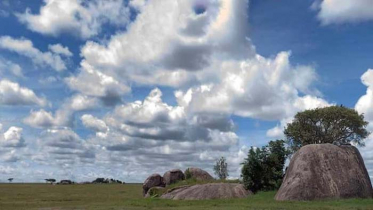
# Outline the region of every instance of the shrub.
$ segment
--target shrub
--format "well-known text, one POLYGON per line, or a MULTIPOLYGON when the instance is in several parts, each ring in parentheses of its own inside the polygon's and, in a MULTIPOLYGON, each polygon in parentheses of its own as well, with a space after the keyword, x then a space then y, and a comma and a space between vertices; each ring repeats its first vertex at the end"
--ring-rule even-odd
POLYGON ((268 145, 261 148, 256 148, 251 147, 247 157, 243 163, 242 172, 243 183, 245 187, 255 193, 261 190, 267 191, 272 190, 276 190, 281 186, 283 175, 283 170, 285 163, 286 159, 290 153, 286 148, 284 140, 278 140, 274 141, 270 141, 268 145))

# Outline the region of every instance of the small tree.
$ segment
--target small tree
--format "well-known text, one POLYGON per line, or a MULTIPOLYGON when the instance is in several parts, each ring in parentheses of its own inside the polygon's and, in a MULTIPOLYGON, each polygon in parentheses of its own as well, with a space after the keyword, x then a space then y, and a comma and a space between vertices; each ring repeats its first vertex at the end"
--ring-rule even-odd
POLYGON ((224 180, 229 176, 228 171, 228 164, 226 163, 226 159, 223 157, 221 157, 216 163, 213 169, 215 174, 217 175, 219 179, 224 180))
POLYGON ((363 113, 359 115, 357 111, 343 106, 330 106, 332 107, 318 108, 297 113, 292 123, 289 123, 284 131, 287 141, 293 152, 297 151, 301 147, 305 145, 312 144, 332 143, 340 145, 345 144, 354 143, 360 146, 364 145, 364 139, 370 134, 366 129, 368 122, 364 121, 363 113))
POLYGON ((45 179, 46 182, 52 184, 57 181, 55 180, 57 179, 45 179))
POLYGON ((286 159, 290 153, 286 148, 284 140, 277 140, 275 141, 271 141, 268 145, 261 148, 255 148, 251 147, 248 156, 245 160, 243 164, 242 171, 242 176, 245 187, 255 193, 261 190, 274 190, 278 189, 281 185, 283 177, 283 171, 286 159))
POLYGON ((13 178, 9 178, 8 181, 11 183, 13 180, 13 178))

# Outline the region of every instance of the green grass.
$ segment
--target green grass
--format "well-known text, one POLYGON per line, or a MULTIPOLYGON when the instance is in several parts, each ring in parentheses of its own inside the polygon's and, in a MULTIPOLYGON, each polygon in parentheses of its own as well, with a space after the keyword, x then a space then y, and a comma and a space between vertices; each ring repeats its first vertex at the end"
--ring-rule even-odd
POLYGON ((262 192, 250 197, 243 199, 217 200, 195 201, 182 201, 164 200, 157 198, 152 198, 146 199, 142 198, 142 188, 140 184, 112 185, 58 185, 36 184, 0 184, 0 210, 15 209, 40 209, 47 210, 51 209, 55 210, 64 209, 123 209, 127 210, 138 209, 152 209, 156 210, 171 209, 179 209, 183 210, 190 209, 194 210, 215 209, 256 209, 254 210, 264 209, 269 210, 274 209, 278 210, 285 209, 299 209, 303 210, 312 209, 318 210, 319 209, 354 209, 358 210, 373 209, 373 199, 365 199, 335 200, 312 202, 277 202, 273 200, 275 192, 262 192))

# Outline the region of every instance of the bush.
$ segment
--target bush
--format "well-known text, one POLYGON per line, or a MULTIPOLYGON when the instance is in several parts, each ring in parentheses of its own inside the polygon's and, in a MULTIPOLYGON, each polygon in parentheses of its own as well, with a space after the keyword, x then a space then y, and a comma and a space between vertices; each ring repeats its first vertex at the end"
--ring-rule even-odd
POLYGON ((185 179, 191 179, 192 177, 192 175, 189 169, 189 167, 185 172, 185 179))
POLYGON ((290 153, 286 148, 284 140, 279 140, 275 141, 271 141, 268 145, 261 148, 256 148, 251 147, 247 157, 243 163, 242 172, 243 183, 246 189, 250 190, 255 193, 262 190, 266 191, 278 189, 281 186, 283 177, 283 170, 285 163, 286 159, 290 153))

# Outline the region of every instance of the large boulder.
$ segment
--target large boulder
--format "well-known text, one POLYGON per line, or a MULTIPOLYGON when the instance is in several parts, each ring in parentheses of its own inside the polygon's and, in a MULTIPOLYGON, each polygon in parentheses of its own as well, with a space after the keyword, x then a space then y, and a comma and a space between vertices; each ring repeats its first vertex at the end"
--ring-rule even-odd
POLYGON ((222 183, 212 183, 208 184, 190 186, 186 186, 180 187, 170 190, 165 194, 160 197, 166 199, 181 200, 196 200, 219 199, 242 198, 248 197, 247 196, 252 194, 252 192, 246 190, 242 184, 222 183))
POLYGON ((362 158, 358 150, 354 147, 350 145, 346 145, 338 146, 330 144, 316 144, 302 147, 292 158, 281 186, 275 197, 276 200, 309 200, 328 199, 351 198, 371 198, 373 194, 371 182, 362 158))
POLYGON ((163 179, 165 184, 168 185, 172 184, 185 179, 184 173, 180 170, 178 169, 174 169, 169 171, 168 171, 163 175, 163 179))
POLYGON ((143 195, 145 196, 150 188, 155 187, 165 187, 165 184, 162 177, 158 174, 153 174, 150 176, 144 181, 143 186, 143 195))
POLYGON ((184 175, 185 173, 186 178, 194 178, 199 181, 207 181, 214 180, 214 178, 207 172, 199 168, 189 168, 185 171, 184 175), (190 177, 186 177, 188 176, 188 173, 190 177))

